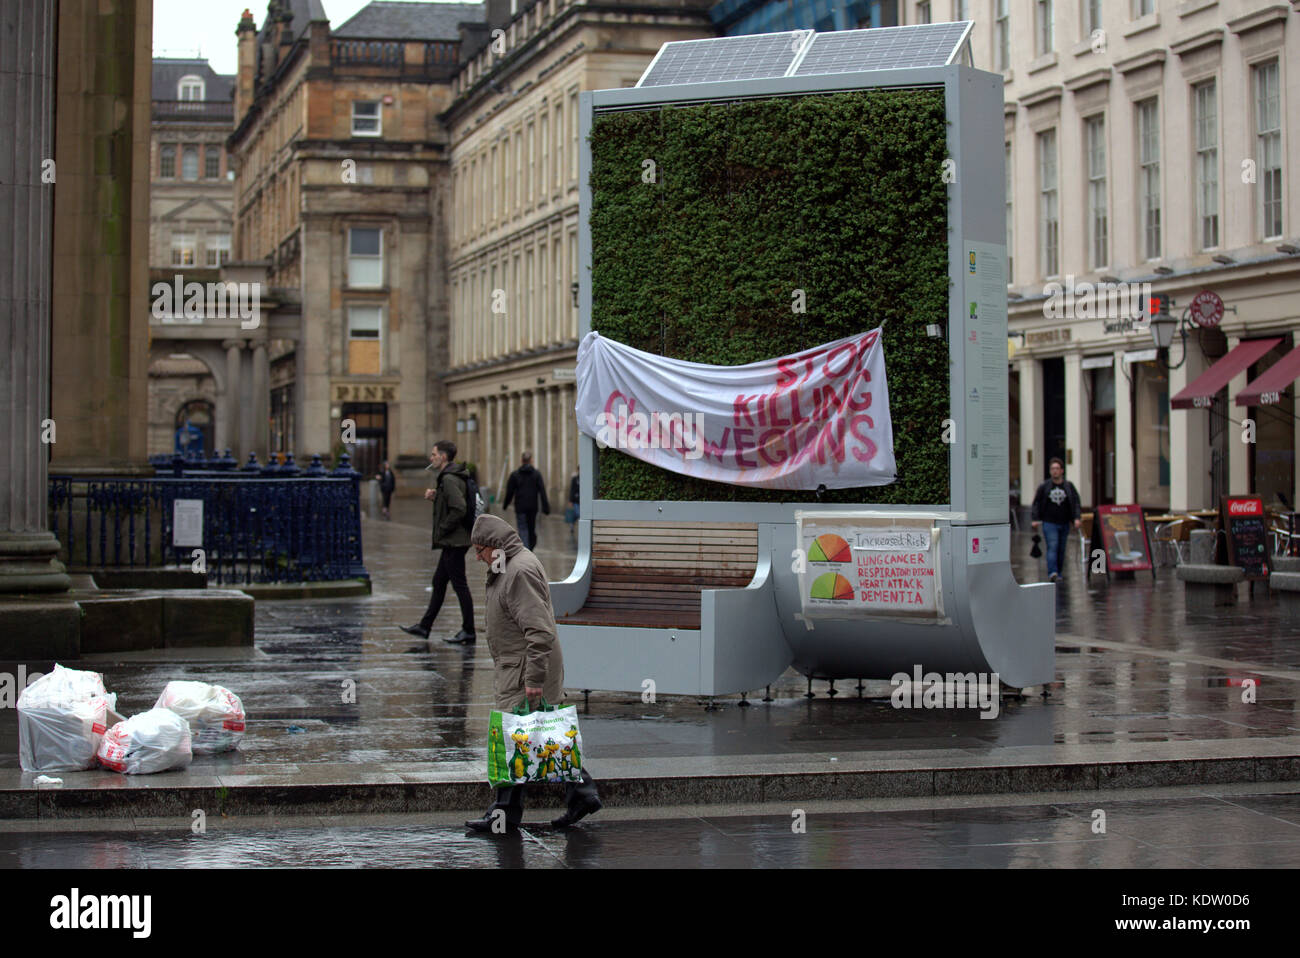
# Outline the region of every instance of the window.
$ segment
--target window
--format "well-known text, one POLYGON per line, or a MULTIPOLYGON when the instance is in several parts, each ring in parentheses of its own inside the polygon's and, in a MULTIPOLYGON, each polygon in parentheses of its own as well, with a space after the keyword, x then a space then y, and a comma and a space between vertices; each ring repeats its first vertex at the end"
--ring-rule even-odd
POLYGON ((1052 0, 1036 0, 1036 55, 1042 56, 1054 51, 1054 13, 1052 0))
POLYGON ((579 146, 578 119, 578 93, 574 91, 569 93, 569 137, 571 149, 570 151, 569 180, 577 181, 578 176, 579 146))
POLYGON ((1056 147, 1056 130, 1050 130, 1038 135, 1039 180, 1040 196, 1040 243, 1041 271, 1044 276, 1055 276, 1059 271, 1059 226, 1056 147))
POLYGON ((535 201, 533 195, 536 158, 535 124, 531 119, 527 125, 527 162, 525 168, 524 190, 526 207, 531 207, 535 201))
POLYGON ((199 152, 197 146, 185 146, 182 151, 182 179, 189 181, 193 181, 199 179, 199 152))
POLYGON ((1282 234, 1282 150, 1279 72, 1278 62, 1275 60, 1253 68, 1255 97, 1255 118, 1257 141, 1256 153, 1258 209, 1262 239, 1280 238, 1282 234))
POLYGON ((210 267, 219 267, 230 260, 231 239, 229 234, 211 234, 206 239, 206 265, 210 267))
POLYGON ((382 287, 383 272, 382 255, 382 230, 373 228, 349 228, 348 269, 348 286, 353 287, 382 287))
POLYGON ((1085 140, 1087 152, 1088 194, 1088 245, 1090 269, 1098 269, 1108 264, 1108 216, 1105 127, 1104 117, 1098 116, 1085 120, 1085 140))
POLYGON ((1140 248, 1147 259, 1158 258, 1161 254, 1161 213, 1158 102, 1155 97, 1136 104, 1138 127, 1139 159, 1139 209, 1141 220, 1140 248))
POLYGON ((524 180, 523 169, 523 129, 517 129, 514 134, 514 145, 515 161, 514 174, 511 192, 513 198, 512 207, 516 212, 526 205, 523 193, 524 180))
POLYGON ((196 238, 194 233, 173 233, 171 237, 171 259, 172 265, 190 266, 196 263, 196 238))
POLYGON ((917 4, 917 24, 929 24, 932 22, 931 11, 931 6, 930 2, 921 2, 917 4))
POLYGON ((201 101, 205 99, 205 87, 203 79, 194 75, 187 75, 178 80, 178 92, 177 99, 183 101, 201 101))
POLYGON ((540 127, 540 162, 537 179, 537 190, 539 201, 545 203, 549 194, 549 171, 550 167, 549 130, 549 111, 547 105, 543 102, 539 121, 540 127))
POLYGON ((997 69, 1003 72, 1010 70, 1010 40, 1009 17, 1009 0, 995 0, 995 29, 996 63, 997 69))
POLYGON ((555 109, 555 121, 554 125, 555 139, 555 168, 553 172, 553 179, 554 189, 558 191, 562 183, 564 164, 564 134, 563 111, 562 105, 557 105, 555 109))
POLYGON ((965 21, 970 19, 970 0, 954 0, 953 5, 953 17, 954 21, 965 21))
POLYGON ((1013 212, 1013 178, 1012 145, 1007 141, 1004 145, 1005 153, 1005 199, 1006 221, 1007 275, 1007 282, 1009 286, 1013 281, 1013 253, 1014 249, 1013 212))
POLYGON ((160 147, 160 163, 159 174, 160 178, 174 178, 176 175, 176 146, 172 144, 165 144, 160 147))
POLYGON ((354 375, 377 375, 381 373, 382 333, 383 309, 377 305, 350 305, 348 311, 348 373, 354 375))
POLYGON ((379 101, 354 101, 352 105, 351 130, 353 136, 380 136, 382 131, 382 119, 379 101))
POLYGON ((1155 0, 1132 0, 1132 19, 1137 19, 1152 14, 1154 11, 1155 0))
POLYGON ((1101 8, 1101 0, 1084 0, 1082 5, 1084 21, 1083 25, 1085 38, 1089 38, 1093 32, 1102 29, 1101 8))
POLYGON ((220 149, 212 146, 207 146, 204 152, 204 178, 209 179, 218 179, 220 175, 221 156, 220 149))
POLYGON ((1198 233, 1201 249, 1207 249, 1219 246, 1219 217, 1218 144, 1216 81, 1210 80, 1193 86, 1196 159, 1195 164, 1198 233))

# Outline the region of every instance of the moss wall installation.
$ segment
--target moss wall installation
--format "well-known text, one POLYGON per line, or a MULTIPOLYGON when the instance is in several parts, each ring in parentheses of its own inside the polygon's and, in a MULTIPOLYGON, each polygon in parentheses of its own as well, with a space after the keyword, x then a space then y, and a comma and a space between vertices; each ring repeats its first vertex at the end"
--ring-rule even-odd
MULTIPOLYGON (((823 502, 948 503, 948 445, 942 441, 942 421, 950 415, 947 343, 926 338, 925 324, 946 320, 948 303, 947 195, 940 173, 947 154, 943 90, 868 91, 597 115, 592 132, 593 328, 603 335, 646 351, 708 364, 739 365, 794 352, 885 324, 884 343, 899 480, 888 486, 828 491, 823 502), (806 313, 791 311, 796 289, 806 293, 806 313)), ((637 500, 815 501, 815 494, 756 489, 691 479, 606 448, 598 459, 599 498, 637 500)))

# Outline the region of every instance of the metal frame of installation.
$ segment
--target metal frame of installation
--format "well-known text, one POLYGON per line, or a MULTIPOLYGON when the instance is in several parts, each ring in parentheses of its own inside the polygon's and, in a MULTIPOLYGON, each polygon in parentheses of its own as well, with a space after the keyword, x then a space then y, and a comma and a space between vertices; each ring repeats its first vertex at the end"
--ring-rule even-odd
POLYGON ((956 180, 948 185, 950 412, 958 438, 949 448, 951 502, 916 506, 595 500, 596 450, 594 439, 581 435, 581 511, 578 558, 570 577, 551 586, 557 617, 575 614, 586 602, 592 578, 592 520, 654 520, 670 528, 705 522, 756 523, 759 556, 752 582, 745 588, 702 590, 700 630, 559 624, 568 687, 639 692, 649 676, 660 693, 718 695, 763 688, 792 665, 807 677, 887 679, 900 671, 995 672, 1009 685, 1021 688, 1049 683, 1054 676, 1054 584, 1017 585, 1011 573, 1008 483, 1003 77, 970 67, 969 22, 814 34, 810 31, 665 43, 635 87, 581 94, 580 336, 591 330, 591 131, 594 114, 675 105, 893 88, 942 88, 945 98, 949 156, 955 161, 956 180), (869 551, 893 540, 928 552, 934 592, 922 616, 809 605, 808 581, 789 558, 819 529, 837 529, 869 551))

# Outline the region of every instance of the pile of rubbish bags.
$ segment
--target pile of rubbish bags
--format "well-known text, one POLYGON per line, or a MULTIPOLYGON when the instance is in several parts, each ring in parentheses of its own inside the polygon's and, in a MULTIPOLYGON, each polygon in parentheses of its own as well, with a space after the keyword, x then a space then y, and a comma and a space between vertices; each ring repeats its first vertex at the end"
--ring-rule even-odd
POLYGON ((239 696, 221 686, 192 681, 169 681, 153 708, 125 719, 116 712, 116 694, 107 692, 100 673, 68 669, 56 664, 53 671, 25 687, 18 700, 20 765, 24 771, 81 771, 100 767, 127 774, 146 774, 187 767, 194 754, 209 754, 237 749, 245 731, 246 716, 239 696))

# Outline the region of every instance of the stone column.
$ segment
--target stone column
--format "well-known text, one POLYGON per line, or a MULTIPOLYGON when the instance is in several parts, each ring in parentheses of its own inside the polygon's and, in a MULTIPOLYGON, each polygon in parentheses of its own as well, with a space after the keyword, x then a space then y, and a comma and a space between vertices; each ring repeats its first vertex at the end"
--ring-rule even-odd
MULTIPOLYGON (((60 0, 57 6, 57 106, 46 102, 42 116, 53 116, 56 127, 53 156, 57 169, 53 269, 59 279, 52 291, 51 403, 59 440, 52 450, 51 471, 84 475, 153 475, 147 464, 149 319, 153 297, 149 282, 149 233, 152 0, 60 0)), ((21 11, 19 23, 27 22, 32 3, 4 3, 21 11)), ((0 71, 17 60, 0 56, 0 71)), ((25 124, 29 120, 20 109, 16 114, 25 124)), ((6 172, 0 172, 0 182, 10 182, 6 172)))
POLYGON ((1115 368, 1114 375, 1115 385, 1116 463, 1115 468, 1116 502, 1121 504, 1134 502, 1136 497, 1135 442, 1133 431, 1133 367, 1124 361, 1124 351, 1115 353, 1115 368))
POLYGON ((54 39, 57 3, 53 0, 34 0, 30 3, 0 5, 0 142, 4 143, 0 172, 0 416, 5 432, 0 459, 0 593, 65 591, 71 583, 58 559, 59 543, 47 526, 47 446, 43 441, 43 421, 50 418, 52 183, 42 183, 42 163, 53 156, 54 39))
POLYGON ((507 466, 507 473, 515 467, 519 451, 516 439, 516 416, 519 400, 519 395, 508 393, 504 400, 504 414, 506 418, 504 460, 507 466))
POLYGON ((241 358, 242 342, 238 340, 224 340, 221 345, 226 351, 226 386, 224 402, 227 426, 227 445, 233 450, 232 454, 242 464, 247 458, 248 451, 259 451, 259 459, 266 454, 266 449, 256 450, 245 450, 243 443, 243 435, 241 431, 241 358))
POLYGON ((563 385, 560 389, 560 435, 562 492, 567 504, 568 482, 573 470, 572 466, 573 460, 571 450, 569 427, 571 418, 573 418, 570 388, 563 385))
POLYGON ((1018 361, 1020 380, 1021 482, 1021 505, 1031 505, 1037 488, 1046 473, 1045 463, 1041 460, 1044 454, 1042 446, 1042 378, 1040 361, 1030 356, 1018 361))
MULTIPOLYGON (((1229 426, 1227 495, 1238 495, 1254 491, 1249 482, 1249 459, 1251 443, 1242 441, 1245 434, 1245 421, 1249 415, 1249 408, 1235 406, 1235 397, 1244 390, 1250 377, 1247 370, 1234 377, 1228 384, 1228 406, 1226 410, 1231 418, 1243 424, 1234 423, 1229 426)), ((1229 351, 1236 348, 1244 340, 1240 333, 1226 337, 1229 351)))
POLYGON ((249 442, 260 452, 269 450, 269 362, 266 342, 258 342, 253 345, 252 356, 252 400, 251 405, 253 424, 249 442))
POLYGON ((1082 357, 1077 351, 1065 354, 1066 458, 1074 460, 1067 463, 1066 473, 1078 490, 1082 505, 1085 510, 1096 503, 1092 487, 1093 476, 1092 459, 1090 447, 1092 410, 1089 401, 1090 394, 1085 382, 1091 371, 1083 371, 1081 365, 1082 357))

